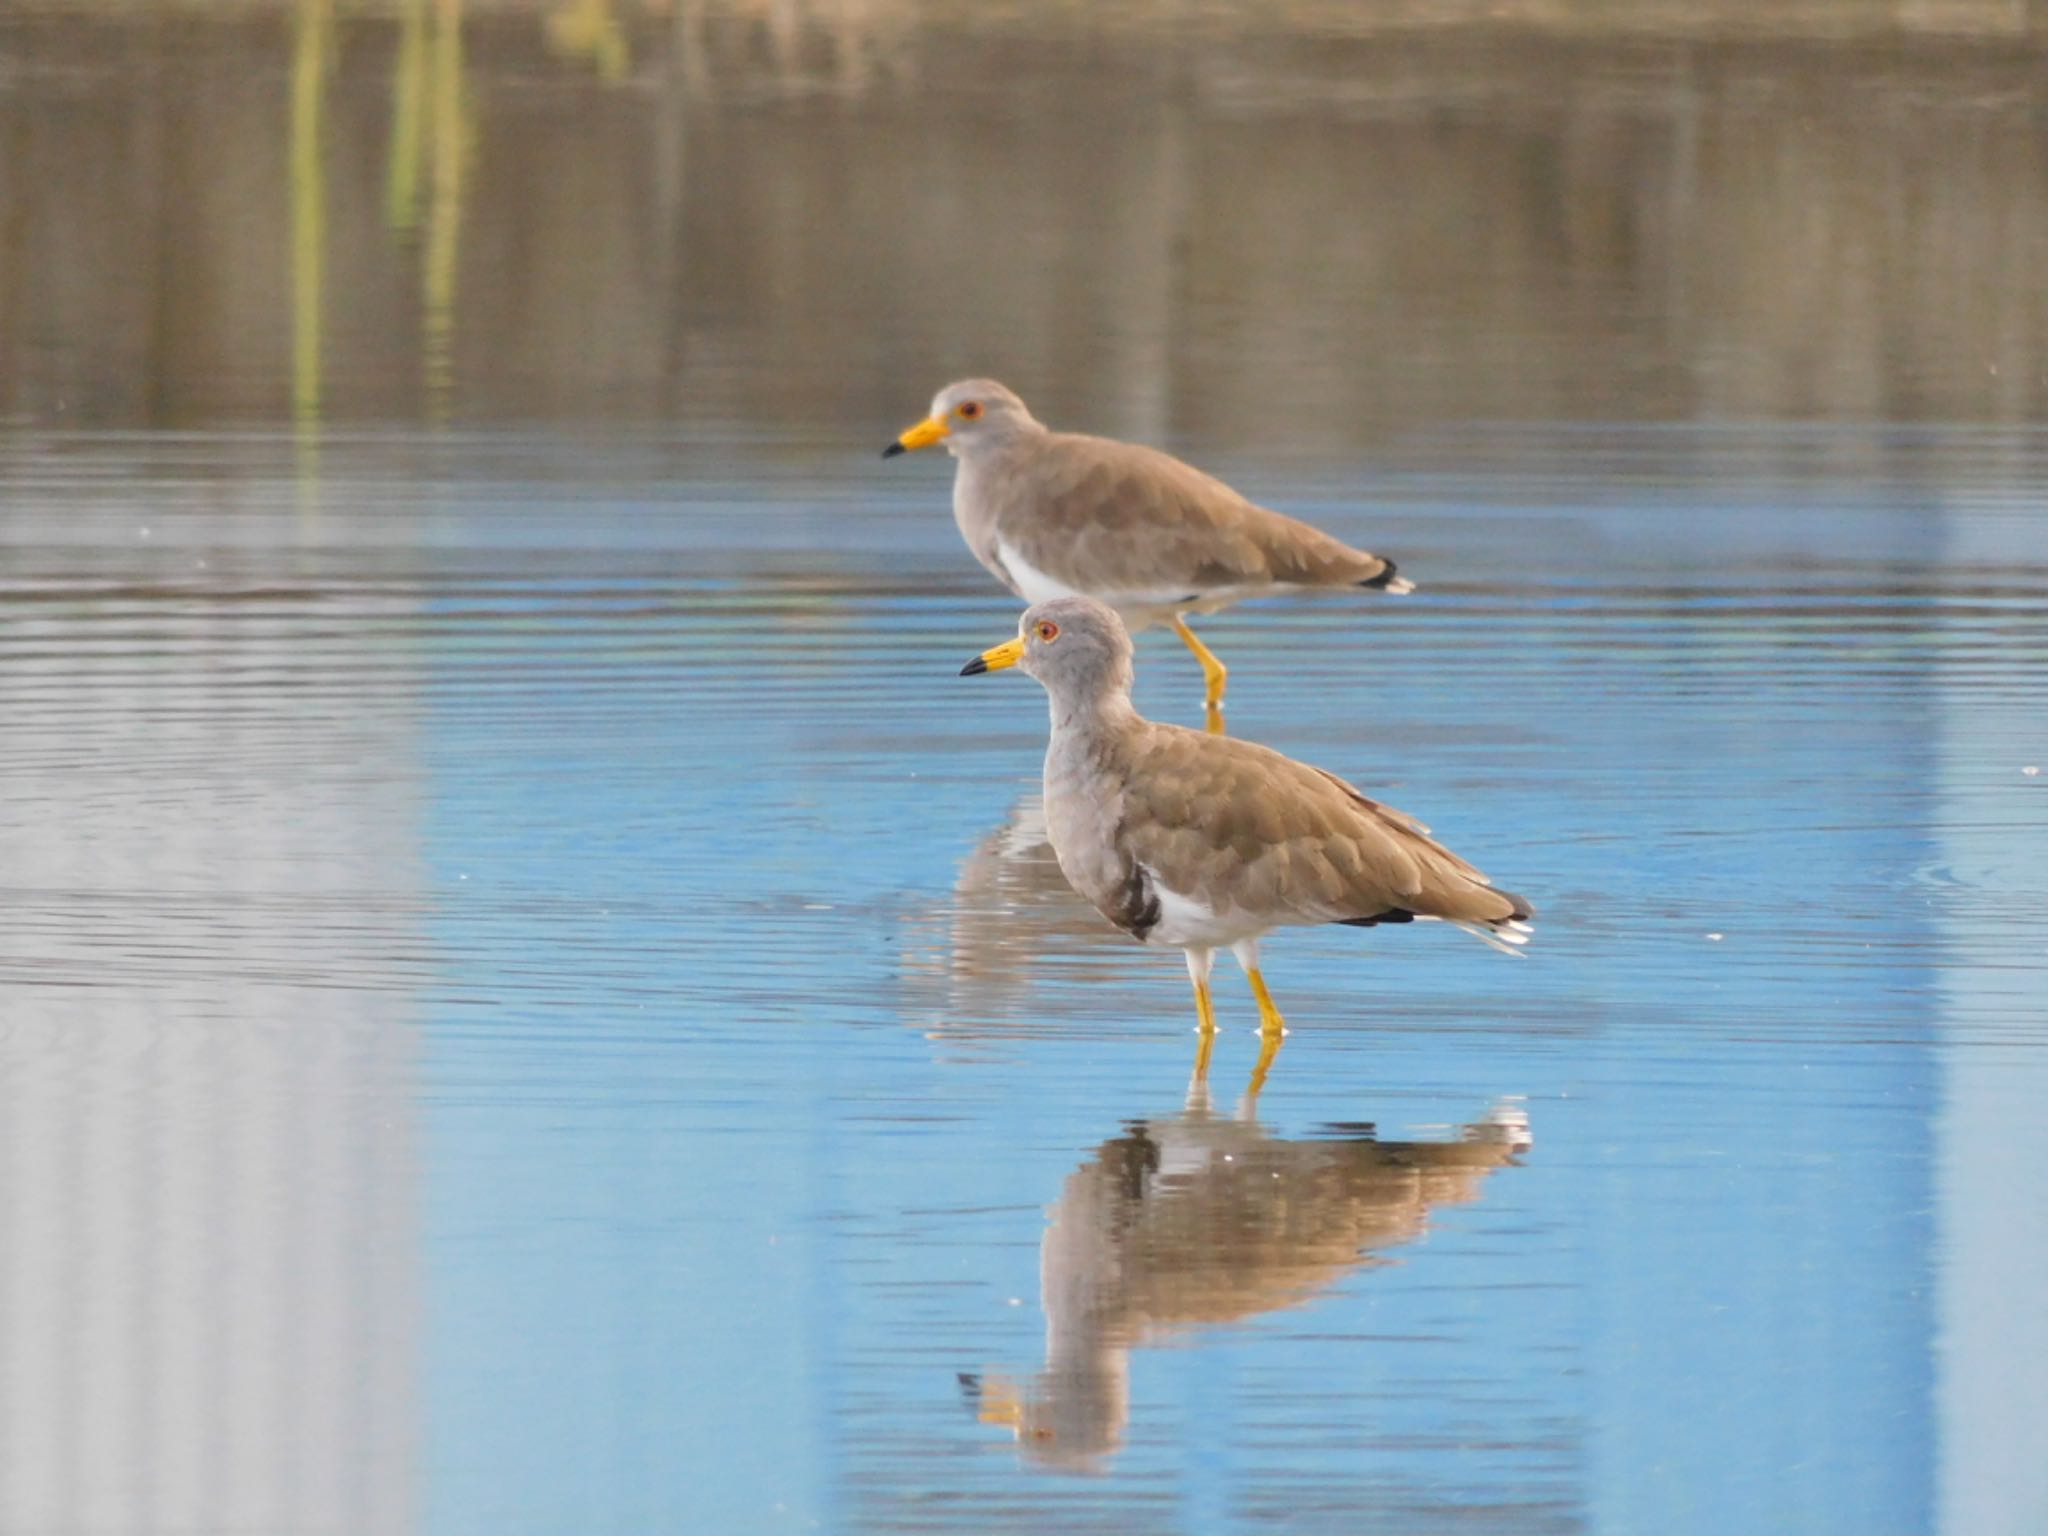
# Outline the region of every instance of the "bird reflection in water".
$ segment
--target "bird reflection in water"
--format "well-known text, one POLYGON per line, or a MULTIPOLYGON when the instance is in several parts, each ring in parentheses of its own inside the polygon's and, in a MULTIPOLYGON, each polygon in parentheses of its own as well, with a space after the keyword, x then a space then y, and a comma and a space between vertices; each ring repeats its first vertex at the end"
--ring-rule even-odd
POLYGON ((1131 943, 1068 885, 1050 846, 1041 794, 1033 790, 1018 799, 1003 822, 988 832, 963 859, 951 894, 909 924, 903 970, 927 1026, 946 1033, 990 1037, 1025 1031, 1014 1016, 1035 977, 1044 975, 1044 956, 1096 949, 1125 950, 1131 943))
POLYGON ((1533 1143, 1526 1112, 1509 1100, 1443 1141, 1380 1141, 1369 1128, 1339 1127, 1325 1137, 1287 1141, 1268 1134, 1246 1111, 1235 1118, 1213 1114, 1199 1086, 1181 1115, 1134 1123, 1071 1175, 1053 1209, 1041 1248, 1041 1300, 1047 1323, 1046 1365, 1027 1382, 963 1374, 960 1384, 982 1422, 1011 1426, 1027 1460, 1052 1470, 1094 1472, 1120 1447, 1128 1415, 1129 1351, 1302 1303, 1390 1249, 1423 1236, 1432 1207, 1475 1200, 1488 1173, 1515 1162, 1533 1143))

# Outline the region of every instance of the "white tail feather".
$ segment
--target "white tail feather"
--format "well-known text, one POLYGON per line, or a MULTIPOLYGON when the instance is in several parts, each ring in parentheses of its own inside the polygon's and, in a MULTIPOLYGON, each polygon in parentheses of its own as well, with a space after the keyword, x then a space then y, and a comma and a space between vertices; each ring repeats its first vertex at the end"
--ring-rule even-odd
POLYGON ((1518 919, 1495 926, 1487 923, 1448 920, 1455 927, 1475 937, 1502 953, 1519 956, 1521 947, 1530 941, 1532 930, 1518 919))

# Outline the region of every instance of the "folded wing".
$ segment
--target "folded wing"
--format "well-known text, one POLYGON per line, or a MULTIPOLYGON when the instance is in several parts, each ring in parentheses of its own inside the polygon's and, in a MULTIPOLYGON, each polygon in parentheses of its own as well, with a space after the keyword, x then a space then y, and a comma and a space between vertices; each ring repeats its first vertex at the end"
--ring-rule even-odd
POLYGON ((1284 586, 1352 586, 1377 584, 1392 577, 1392 562, 1348 546, 1317 528, 1252 503, 1220 481, 1156 449, 1074 434, 1054 434, 1044 441, 1020 472, 992 490, 997 536, 1033 567, 1075 590, 1126 601, 1165 604, 1216 593, 1253 592, 1284 586))
POLYGON ((1349 922, 1424 917, 1484 925, 1528 917, 1528 904, 1493 888, 1481 872, 1430 837, 1415 819, 1372 800, 1341 779, 1252 743, 1150 723, 1130 739, 1125 842, 1129 855, 1172 891, 1198 898, 1213 908, 1269 915, 1274 922, 1349 922))

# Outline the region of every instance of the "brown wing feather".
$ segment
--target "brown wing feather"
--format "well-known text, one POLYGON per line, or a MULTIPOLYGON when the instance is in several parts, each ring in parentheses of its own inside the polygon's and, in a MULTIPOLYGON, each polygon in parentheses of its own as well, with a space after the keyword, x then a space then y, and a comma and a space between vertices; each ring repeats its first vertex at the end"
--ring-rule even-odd
POLYGON ((1525 910, 1514 898, 1492 889, 1482 873, 1429 837, 1414 819, 1371 800, 1341 779, 1252 743, 1149 722, 1130 737, 1126 781, 1128 853, 1174 892, 1271 916, 1280 922, 1342 921, 1394 911, 1466 921, 1502 921, 1525 910))
POLYGON ((1053 434, 1035 445, 1031 458, 1004 487, 996 518, 998 534, 1037 569, 1078 591, 1163 595, 1196 594, 1221 588, 1278 584, 1355 585, 1388 572, 1389 561, 1351 547, 1309 525, 1256 505, 1213 477, 1153 448, 1074 434, 1053 434))

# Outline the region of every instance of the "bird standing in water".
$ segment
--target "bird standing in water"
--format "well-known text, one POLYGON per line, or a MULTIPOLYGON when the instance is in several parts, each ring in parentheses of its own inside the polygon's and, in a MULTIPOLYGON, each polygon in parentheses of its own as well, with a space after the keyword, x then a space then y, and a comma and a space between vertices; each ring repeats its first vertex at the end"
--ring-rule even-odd
POLYGON ((957 459, 953 512, 975 558, 1027 604, 1075 594, 1093 597, 1116 609, 1130 631, 1168 622, 1203 667, 1208 730, 1220 735, 1227 670, 1186 623, 1186 615, 1214 613, 1244 599, 1308 589, 1360 588, 1390 593, 1413 591, 1391 560, 1349 546, 1312 526, 1251 502, 1216 478, 1150 447, 1046 429, 1012 391, 990 379, 949 384, 933 399, 930 417, 906 430, 884 450, 884 458, 940 443, 957 459))
POLYGON ((1413 817, 1371 800, 1340 778, 1256 744, 1146 720, 1132 707, 1132 643, 1114 610, 1088 597, 1066 597, 1032 605, 1021 618, 1019 637, 982 653, 963 668, 963 676, 1019 666, 1044 686, 1050 698, 1051 735, 1044 767, 1044 809, 1052 846, 1067 881, 1116 925, 1143 942, 1183 948, 1203 1033, 1202 1066, 1215 1022, 1208 981, 1215 949, 1228 946, 1246 973, 1259 1007, 1268 1063, 1285 1026, 1258 967, 1258 940, 1275 927, 1335 923, 1362 927, 1441 919, 1504 949, 1527 942, 1532 908, 1439 843, 1413 817))

